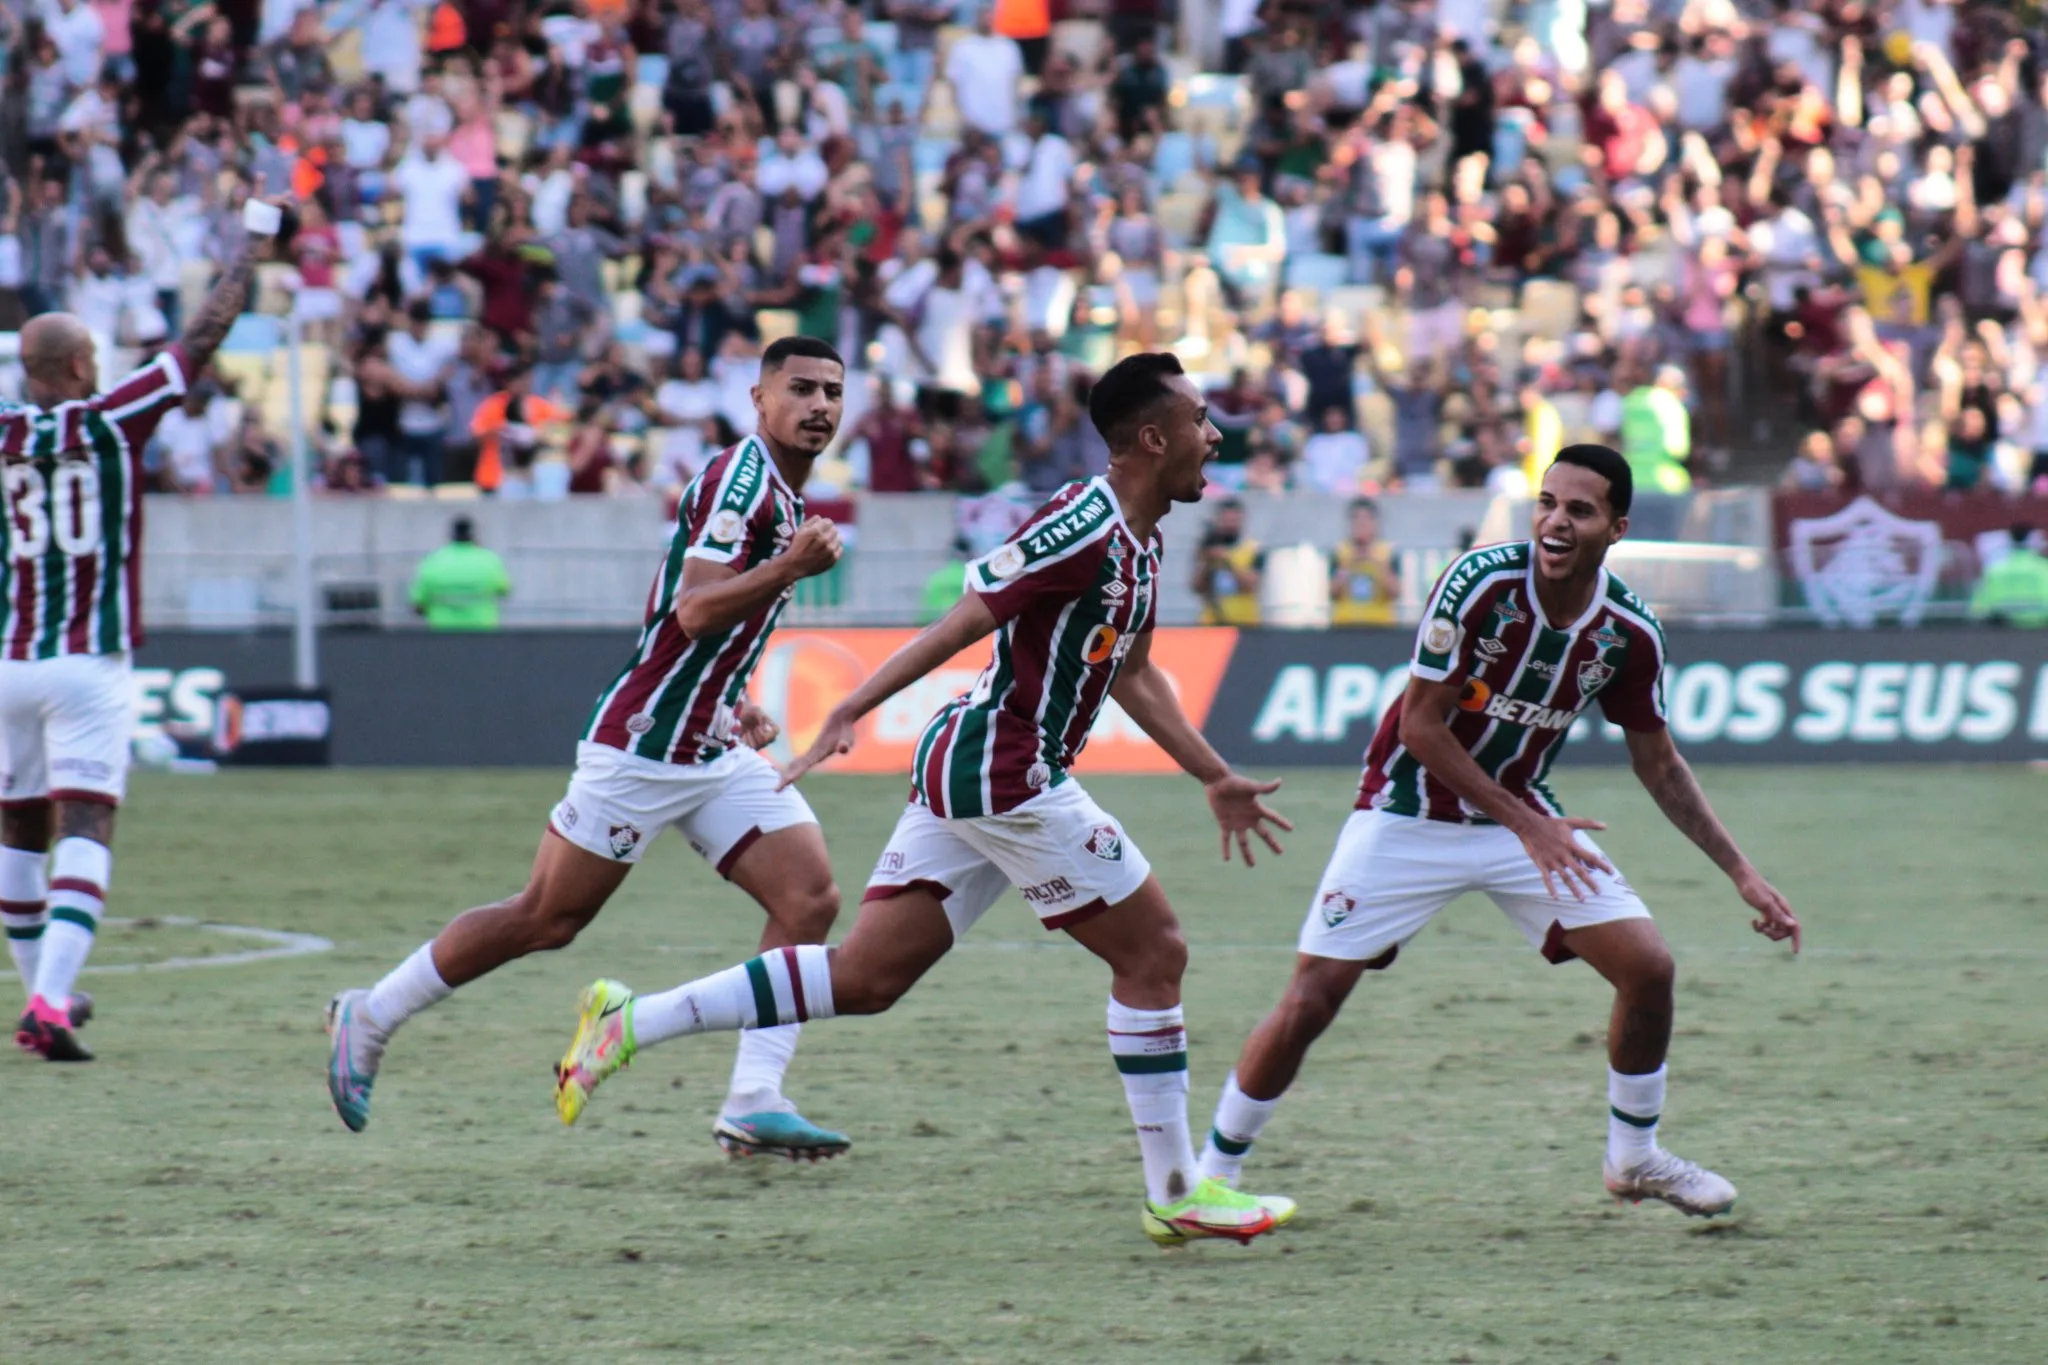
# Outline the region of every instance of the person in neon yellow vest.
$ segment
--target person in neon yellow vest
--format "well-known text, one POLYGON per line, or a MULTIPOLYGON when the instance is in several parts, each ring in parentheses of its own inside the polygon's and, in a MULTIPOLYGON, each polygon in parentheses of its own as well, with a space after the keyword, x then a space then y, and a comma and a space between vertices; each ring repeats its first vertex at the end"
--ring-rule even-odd
POLYGON ((1654 382, 1638 386, 1624 398, 1622 408, 1622 453, 1631 467, 1638 488, 1676 494, 1690 491, 1692 479, 1686 464, 1691 453, 1690 414, 1686 402, 1686 380, 1682 369, 1668 364, 1658 369, 1654 382))

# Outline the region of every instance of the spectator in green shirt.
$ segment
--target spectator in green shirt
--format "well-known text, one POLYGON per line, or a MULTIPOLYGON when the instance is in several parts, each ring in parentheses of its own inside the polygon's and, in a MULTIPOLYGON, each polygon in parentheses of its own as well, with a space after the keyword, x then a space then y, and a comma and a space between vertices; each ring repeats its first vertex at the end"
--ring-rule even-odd
POLYGON ((2027 628, 2048 627, 2048 558, 2032 546, 2035 528, 2023 523, 2011 527, 2012 547, 2005 556, 1986 568, 1970 602, 1971 617, 2027 628))
POLYGON ((1654 383, 1638 386, 1624 398, 1622 406, 1622 451, 1632 470, 1637 488, 1675 494, 1689 491, 1692 479, 1685 464, 1690 455, 1690 415, 1685 402, 1686 381, 1683 370, 1667 364, 1659 369, 1654 383))
POLYGON ((473 522, 467 517, 457 517, 451 527, 451 542, 428 555, 420 564, 410 590, 411 603, 432 630, 489 631, 499 627, 499 600, 509 594, 511 586, 503 561, 494 551, 475 543, 473 522))
POLYGON ((972 557, 971 549, 964 537, 956 537, 953 546, 953 557, 931 574, 924 585, 918 620, 920 626, 930 625, 940 619, 965 595, 967 563, 972 557))

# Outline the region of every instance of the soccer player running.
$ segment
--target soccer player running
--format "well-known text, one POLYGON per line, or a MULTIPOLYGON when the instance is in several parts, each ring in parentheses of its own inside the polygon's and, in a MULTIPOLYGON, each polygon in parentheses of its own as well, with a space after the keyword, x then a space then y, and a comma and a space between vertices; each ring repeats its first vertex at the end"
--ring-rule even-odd
MULTIPOLYGON (((840 903, 817 819, 800 794, 778 787, 780 773, 758 750, 776 738, 777 724, 747 700, 745 688, 796 582, 828 571, 842 554, 837 527, 826 517, 805 518, 800 491, 837 429, 843 408, 845 366, 829 344, 789 337, 767 347, 754 397, 760 432, 719 454, 687 486, 670 548, 652 586, 639 645, 597 703, 577 747, 577 762, 565 797, 554 807, 524 890, 461 915, 369 990, 343 990, 328 1006, 330 1096, 344 1124, 359 1132, 368 1122, 372 1086, 390 1037, 404 1022, 473 980, 528 954, 565 947, 596 916, 662 828, 674 826, 722 876, 750 894, 769 915, 760 945, 765 953, 823 941, 840 903)), ((800 1032, 794 1016, 782 1026, 744 1035, 714 1136, 732 1154, 768 1153, 817 1160, 846 1151, 849 1139, 804 1120, 781 1092, 800 1032)))
POLYGON ((1187 1066, 1180 986, 1187 950, 1173 912, 1143 853, 1068 772, 1105 700, 1112 697, 1205 790, 1229 859, 1233 840, 1249 865, 1253 833, 1278 852, 1271 826, 1292 828, 1261 800, 1280 785, 1235 775, 1183 714, 1168 679, 1148 662, 1161 548, 1157 525, 1175 503, 1199 500, 1219 435, 1198 392, 1171 354, 1138 354, 1111 368, 1094 387, 1089 413, 1112 451, 1107 475, 1066 484, 1006 543, 969 567, 967 594, 945 617, 904 646, 834 710, 786 780, 851 747, 857 720, 991 632, 994 656, 973 688, 938 711, 917 745, 911 800, 876 865, 854 927, 839 947, 788 947, 660 994, 636 997, 621 983, 600 980, 584 991, 576 1034, 558 1070, 557 1112, 573 1124, 596 1087, 645 1047, 682 1035, 884 1011, 900 998, 1012 884, 1049 929, 1061 929, 1110 965, 1109 1044, 1139 1132, 1147 1192, 1143 1225, 1162 1244, 1208 1235, 1250 1240, 1293 1213, 1291 1201, 1254 1198, 1197 1176, 1186 1116, 1187 1066))
POLYGON ((1799 948, 1801 925, 1786 901, 1745 858, 1712 809, 1666 727, 1662 686, 1665 653, 1662 629, 1648 607, 1602 566, 1608 551, 1626 533, 1632 490, 1631 470, 1618 451, 1578 444, 1560 451, 1535 503, 1531 540, 1470 551, 1449 566, 1428 602, 1404 695, 1384 717, 1369 750, 1356 809, 1343 828, 1302 930, 1295 973, 1276 1009, 1253 1031, 1225 1088, 1200 1163, 1204 1177, 1235 1181, 1250 1146, 1363 972, 1385 969, 1438 911, 1464 891, 1484 891, 1553 964, 1581 957, 1616 987, 1608 1040, 1610 1120, 1604 1178, 1618 1200, 1661 1199, 1690 1214, 1710 1216, 1731 1208, 1737 1192, 1723 1177, 1661 1149, 1657 1141, 1673 1012, 1671 954, 1636 893, 1582 831, 1605 828, 1598 820, 1564 816, 1545 779, 1566 731, 1595 697, 1607 719, 1623 727, 1635 773, 1669 820, 1714 860, 1755 913, 1754 930, 1799 948))
POLYGON ((127 776, 134 716, 130 653, 141 644, 142 455, 154 430, 212 358, 247 302, 258 264, 268 256, 285 218, 279 205, 260 196, 260 182, 244 213, 245 236, 235 257, 179 339, 103 395, 97 392, 96 340, 78 317, 50 312, 31 319, 20 332, 25 404, 0 409, 0 467, 4 467, 5 516, 0 518, 0 925, 30 998, 16 1028, 16 1044, 53 1062, 85 1062, 95 1055, 76 1034, 91 1014, 91 999, 73 988, 92 948, 111 880, 113 831, 127 776))

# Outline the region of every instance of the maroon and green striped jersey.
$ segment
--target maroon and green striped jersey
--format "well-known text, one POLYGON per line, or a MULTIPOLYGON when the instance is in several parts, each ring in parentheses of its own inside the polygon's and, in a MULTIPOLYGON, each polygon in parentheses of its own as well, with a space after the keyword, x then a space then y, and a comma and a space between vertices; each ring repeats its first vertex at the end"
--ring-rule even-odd
POLYGON ((970 691, 950 701, 926 726, 915 752, 912 798, 946 819, 1002 814, 1066 780, 1134 640, 1153 627, 1161 541, 1157 532, 1142 543, 1129 528, 1106 480, 1099 477, 1061 487, 1009 540, 969 567, 967 583, 999 621, 991 660, 970 691))
MULTIPOLYGON (((1449 723, 1452 734, 1495 781, 1542 814, 1563 814, 1545 781, 1568 728, 1596 697, 1606 719, 1629 730, 1652 731, 1664 728, 1664 635, 1650 608, 1604 568, 1591 604, 1581 618, 1561 630, 1549 624, 1536 597, 1533 546, 1526 542, 1473 550, 1450 564, 1428 601, 1410 668, 1411 676, 1461 685, 1449 723)), ((1451 822, 1492 823, 1418 763, 1398 737, 1404 698, 1385 713, 1367 753, 1357 807, 1451 822)))
POLYGON ((754 667, 791 593, 786 590, 770 604, 731 627, 692 638, 683 631, 674 613, 687 559, 700 559, 746 571, 786 552, 803 517, 803 499, 784 481, 764 443, 750 436, 712 459, 685 490, 670 548, 651 589, 639 643, 631 659, 598 700, 582 739, 652 760, 691 764, 711 761, 733 746, 737 711, 754 667))
POLYGON ((0 532, 0 653, 10 660, 40 660, 72 655, 126 654, 144 642, 140 613, 140 564, 143 529, 142 452, 164 414, 183 397, 188 382, 183 351, 173 345, 105 394, 44 409, 30 405, 0 406, 0 473, 4 473, 5 527, 0 532))

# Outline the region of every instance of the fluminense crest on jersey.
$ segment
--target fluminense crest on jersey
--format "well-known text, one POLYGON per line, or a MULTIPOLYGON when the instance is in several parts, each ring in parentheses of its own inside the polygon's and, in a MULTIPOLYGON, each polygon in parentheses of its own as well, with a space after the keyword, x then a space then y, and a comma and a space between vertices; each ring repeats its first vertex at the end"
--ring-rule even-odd
MULTIPOLYGON (((1520 543, 1470 552, 1453 563, 1433 590, 1410 670, 1415 677, 1463 684, 1449 723, 1452 733, 1487 774, 1538 811, 1562 813, 1544 780, 1566 732, 1595 696, 1607 718, 1627 728, 1654 728, 1663 723, 1664 640, 1660 625, 1643 601, 1606 571, 1584 617, 1561 628, 1539 616, 1531 547, 1520 543)), ((1439 820, 1484 823, 1486 819, 1425 770, 1400 741, 1400 701, 1386 712, 1368 751, 1358 806, 1439 820)))
POLYGON ((730 627, 692 638, 682 630, 674 611, 687 559, 704 559, 745 571, 786 551, 793 537, 783 532, 802 523, 803 501, 777 471, 768 450, 751 436, 713 459, 686 488, 668 553, 650 592, 644 625, 633 657, 599 698, 582 738, 646 759, 683 763, 707 763, 734 746, 735 717, 753 670, 790 594, 784 593, 761 611, 730 627))
POLYGON ((914 798, 944 818, 963 818, 1002 813, 1064 782, 1133 643, 1153 626, 1153 583, 1158 571, 1161 542, 1157 532, 1141 544, 1125 523, 1106 480, 1098 477, 1065 485, 1006 542, 969 566, 967 581, 999 621, 989 664, 968 692, 950 701, 930 722, 919 741, 913 768, 914 798))

